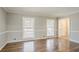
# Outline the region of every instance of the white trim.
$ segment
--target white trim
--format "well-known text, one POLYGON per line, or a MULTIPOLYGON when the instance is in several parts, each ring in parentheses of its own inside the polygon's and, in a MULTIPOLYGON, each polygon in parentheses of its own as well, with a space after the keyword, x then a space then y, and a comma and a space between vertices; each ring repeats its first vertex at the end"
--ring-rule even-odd
POLYGON ((69 31, 72 32, 79 32, 79 31, 69 31))
MULTIPOLYGON (((31 41, 31 39, 30 40, 25 39, 27 40, 24 39, 22 40, 13 40, 6 42, 9 43, 19 42, 26 41, 31 41)), ((36 40, 34 39, 32 39, 32 40, 36 40)))
POLYGON ((54 38, 55 37, 47 36, 49 37, 45 37, 33 38, 27 38, 20 40, 11 40, 7 42, 9 43, 17 42, 28 41, 37 40, 42 39, 42 40, 54 38))
POLYGON ((7 43, 6 41, 2 47, 0 47, 0 52, 7 44, 7 43))
POLYGON ((73 40, 69 40, 71 41, 79 44, 79 41, 73 40))
POLYGON ((6 31, 4 32, 0 32, 0 35, 2 35, 8 32, 6 31))
POLYGON ((9 32, 22 32, 20 31, 6 31, 9 32))
POLYGON ((19 42, 24 41, 28 41, 26 40, 10 40, 12 41, 8 41, 8 43, 19 42))

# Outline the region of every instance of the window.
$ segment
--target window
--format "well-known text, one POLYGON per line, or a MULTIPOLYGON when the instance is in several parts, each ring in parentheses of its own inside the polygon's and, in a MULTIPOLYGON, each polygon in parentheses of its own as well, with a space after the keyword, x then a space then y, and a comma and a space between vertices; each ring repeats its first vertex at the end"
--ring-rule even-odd
POLYGON ((34 38, 34 18, 24 17, 23 18, 23 38, 34 38))
POLYGON ((51 36, 54 35, 54 20, 52 19, 48 19, 47 22, 47 36, 51 36))

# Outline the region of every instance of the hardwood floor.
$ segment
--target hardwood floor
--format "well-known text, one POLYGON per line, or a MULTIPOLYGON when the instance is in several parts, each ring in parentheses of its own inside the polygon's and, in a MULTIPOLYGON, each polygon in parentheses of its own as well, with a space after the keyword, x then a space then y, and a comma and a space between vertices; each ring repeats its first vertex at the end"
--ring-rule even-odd
MULTIPOLYGON (((1 52, 57 52, 59 49, 57 44, 55 43, 57 42, 52 39, 50 39, 44 40, 46 39, 42 39, 40 40, 31 41, 25 42, 19 42, 13 43, 9 43, 3 48, 1 52)), ((79 49, 79 44, 71 42, 70 43, 70 47, 69 51, 77 51, 78 53, 79 49)))
POLYGON ((74 42, 71 42, 70 45, 71 50, 69 51, 74 52, 79 52, 79 44, 74 42))

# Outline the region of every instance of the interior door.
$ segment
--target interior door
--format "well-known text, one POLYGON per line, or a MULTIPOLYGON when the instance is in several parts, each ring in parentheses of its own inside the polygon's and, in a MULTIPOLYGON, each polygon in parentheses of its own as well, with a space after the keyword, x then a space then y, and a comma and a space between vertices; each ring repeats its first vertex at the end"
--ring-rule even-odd
POLYGON ((69 51, 69 18, 61 18, 63 19, 59 19, 58 26, 58 32, 59 40, 58 38, 59 44, 58 43, 59 46, 59 51, 69 51))

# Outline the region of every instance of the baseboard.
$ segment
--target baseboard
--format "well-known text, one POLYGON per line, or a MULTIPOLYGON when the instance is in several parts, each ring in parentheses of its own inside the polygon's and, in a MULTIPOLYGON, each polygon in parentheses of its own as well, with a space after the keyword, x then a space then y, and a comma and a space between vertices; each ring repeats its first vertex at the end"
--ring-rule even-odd
POLYGON ((9 43, 20 42, 27 41, 31 41, 36 39, 31 39, 29 40, 12 40, 7 42, 9 43))
POLYGON ((73 40, 69 40, 71 41, 79 44, 79 41, 73 40))
POLYGON ((8 41, 8 43, 20 42, 27 41, 29 40, 11 40, 13 41, 8 41))
POLYGON ((1 48, 0 46, 0 51, 7 45, 7 41, 1 48))

